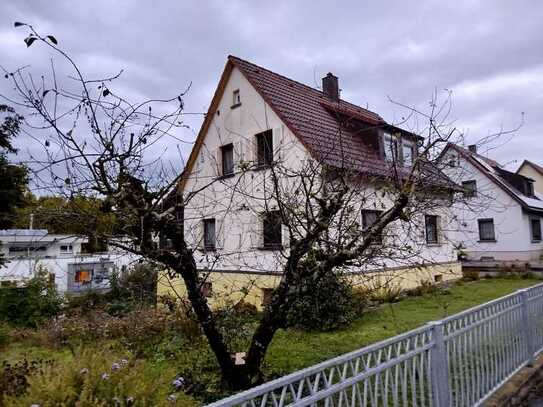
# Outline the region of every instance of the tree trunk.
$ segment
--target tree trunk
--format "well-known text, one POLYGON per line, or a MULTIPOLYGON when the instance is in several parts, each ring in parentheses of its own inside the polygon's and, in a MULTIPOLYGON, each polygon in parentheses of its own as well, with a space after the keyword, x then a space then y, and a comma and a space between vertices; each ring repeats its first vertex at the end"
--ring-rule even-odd
POLYGON ((190 259, 185 257, 183 266, 178 269, 178 273, 183 277, 190 302, 207 339, 210 347, 216 358, 220 368, 223 381, 226 386, 233 390, 238 390, 248 388, 250 384, 247 377, 241 368, 235 365, 234 361, 231 357, 226 343, 223 336, 218 329, 212 312, 200 288, 201 285, 194 259, 190 255, 190 259), (190 262, 190 267, 188 267, 186 262, 190 262))

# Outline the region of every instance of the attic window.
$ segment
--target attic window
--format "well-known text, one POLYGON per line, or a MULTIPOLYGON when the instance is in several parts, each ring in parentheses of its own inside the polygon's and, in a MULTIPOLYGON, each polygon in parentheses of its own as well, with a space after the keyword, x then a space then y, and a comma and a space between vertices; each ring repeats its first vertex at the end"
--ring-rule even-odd
POLYGON ((533 183, 530 181, 526 181, 526 195, 530 197, 533 197, 534 195, 534 190, 533 183))
POLYGON ((415 146, 412 142, 404 140, 402 143, 402 157, 404 166, 408 167, 412 167, 415 157, 415 146))
POLYGON ((60 252, 65 253, 67 253, 72 252, 73 248, 72 249, 72 245, 61 245, 60 248, 60 252))
POLYGON ((237 107, 241 105, 240 92, 239 88, 238 90, 234 90, 232 96, 232 105, 231 107, 232 109, 237 107))
POLYGON ((396 162, 398 157, 398 142, 397 138, 389 133, 385 132, 383 137, 384 155, 385 160, 393 162, 396 162))

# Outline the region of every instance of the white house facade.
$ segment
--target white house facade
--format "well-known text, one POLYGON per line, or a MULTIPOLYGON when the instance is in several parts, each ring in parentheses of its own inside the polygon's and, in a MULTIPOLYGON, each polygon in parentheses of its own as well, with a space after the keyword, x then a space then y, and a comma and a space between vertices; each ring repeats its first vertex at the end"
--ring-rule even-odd
POLYGON ((517 170, 517 174, 519 174, 529 178, 534 181, 534 188, 537 193, 543 194, 543 167, 540 165, 535 163, 528 160, 524 160, 517 170))
POLYGON ((87 238, 71 235, 49 234, 47 230, 25 229, 12 229, 10 230, 0 230, 0 252, 4 263, 0 268, 0 286, 24 285, 26 281, 35 276, 38 271, 47 273, 52 282, 60 293, 77 293, 90 290, 107 290, 110 286, 110 278, 113 272, 121 272, 138 258, 123 251, 113 250, 106 253, 94 254, 83 254, 81 248, 82 244, 87 242, 87 238))
MULTIPOLYGON (((235 57, 229 57, 218 87, 189 159, 182 182, 182 190, 187 202, 184 212, 185 239, 196 249, 195 253, 200 269, 211 271, 209 280, 215 292, 233 292, 244 291, 252 302, 264 301, 267 290, 275 286, 288 252, 290 236, 286 227, 276 215, 277 203, 274 199, 295 200, 296 190, 302 188, 300 174, 318 166, 345 167, 380 178, 360 189, 360 199, 353 203, 353 210, 358 214, 360 226, 369 227, 376 214, 391 205, 391 198, 385 191, 386 161, 392 147, 407 166, 416 156, 416 136, 387 124, 379 115, 339 99, 338 79, 330 74, 323 80, 324 91, 317 90, 235 57), (351 129, 342 129, 339 137, 337 115, 353 117, 358 129, 366 129, 366 140, 351 129), (279 163, 283 170, 280 185, 275 185, 270 162, 279 163), (280 193, 269 194, 275 187, 280 193)), ((426 214, 420 213, 420 230, 391 232, 387 238, 408 241, 422 248, 419 265, 425 264, 425 272, 414 268, 415 260, 400 262, 384 257, 369 266, 352 267, 353 274, 364 275, 371 273, 395 274, 401 286, 414 286, 424 279, 435 281, 458 277, 460 269, 453 246, 445 234, 451 219, 450 208, 445 205, 426 214)), ((159 285, 159 293, 167 293, 179 287, 179 283, 165 278, 159 285)))
POLYGON ((533 180, 527 177, 507 171, 495 161, 477 154, 476 147, 471 145, 469 150, 450 143, 443 153, 444 170, 451 179, 464 187, 466 203, 455 206, 455 214, 457 221, 455 241, 462 245, 467 256, 467 260, 476 261, 498 261, 524 263, 540 263, 543 255, 542 227, 543 201, 534 189, 533 180))

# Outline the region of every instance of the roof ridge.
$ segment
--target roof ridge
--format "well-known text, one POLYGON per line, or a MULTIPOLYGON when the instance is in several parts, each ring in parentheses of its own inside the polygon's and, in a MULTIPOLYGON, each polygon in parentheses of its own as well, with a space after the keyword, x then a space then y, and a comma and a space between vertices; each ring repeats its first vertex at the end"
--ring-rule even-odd
MULTIPOLYGON (((236 56, 230 54, 228 57, 229 60, 237 60, 255 67, 266 71, 270 73, 278 76, 289 81, 302 86, 312 91, 317 93, 325 98, 324 92, 318 89, 288 77, 284 75, 271 70, 262 66, 236 56)), ((352 106, 357 109, 361 109, 364 111, 374 115, 378 117, 384 121, 384 120, 378 113, 355 104, 344 99, 340 98, 339 101, 352 106)))

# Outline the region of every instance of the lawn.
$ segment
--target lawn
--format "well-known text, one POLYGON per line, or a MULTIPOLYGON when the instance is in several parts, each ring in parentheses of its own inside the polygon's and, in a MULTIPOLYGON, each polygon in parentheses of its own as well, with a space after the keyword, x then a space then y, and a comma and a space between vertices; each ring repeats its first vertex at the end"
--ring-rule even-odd
MULTIPOLYGON (((444 292, 438 292, 418 297, 408 297, 396 303, 389 303, 368 311, 348 328, 331 332, 304 332, 292 329, 279 332, 274 339, 266 359, 265 372, 271 377, 286 374, 322 361, 398 334, 422 325, 521 289, 541 282, 540 280, 520 279, 500 279, 484 280, 455 284, 444 292)), ((159 390, 161 399, 168 394, 172 378, 181 373, 186 377, 192 375, 192 382, 206 383, 207 401, 223 395, 216 387, 218 378, 213 358, 203 341, 199 345, 186 340, 170 338, 153 347, 145 356, 130 354, 121 344, 104 341, 85 345, 97 355, 109 353, 109 358, 119 358, 125 356, 135 359, 141 370, 140 380, 143 385, 154 386, 159 390)), ((0 365, 3 360, 15 362, 24 358, 28 360, 48 359, 60 364, 75 364, 73 354, 66 348, 42 347, 26 342, 24 338, 9 345, 0 352, 0 365)), ((180 392, 176 405, 192 405, 202 403, 180 392)), ((201 390, 198 398, 202 398, 201 390)))
POLYGON ((267 358, 268 369, 273 372, 291 372, 368 345, 420 326, 430 321, 437 320, 477 305, 508 294, 516 290, 528 287, 542 282, 540 280, 526 279, 493 279, 467 282, 452 286, 446 295, 432 295, 421 297, 409 297, 396 303, 386 304, 379 308, 368 312, 347 329, 327 333, 303 332, 290 330, 280 332, 274 339, 267 358))

